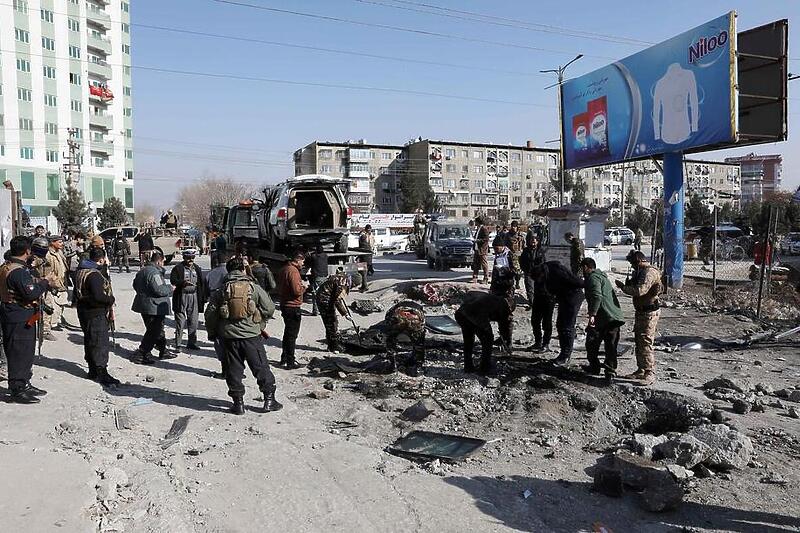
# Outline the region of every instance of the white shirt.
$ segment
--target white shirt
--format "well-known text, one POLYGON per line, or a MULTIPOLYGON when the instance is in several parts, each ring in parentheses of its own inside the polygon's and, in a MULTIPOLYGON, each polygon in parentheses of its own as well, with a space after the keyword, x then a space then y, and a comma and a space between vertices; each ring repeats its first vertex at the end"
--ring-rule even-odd
POLYGON ((664 76, 656 83, 653 100, 653 114, 654 135, 656 140, 662 140, 668 144, 678 144, 687 140, 693 132, 698 131, 699 115, 699 106, 696 80, 693 72, 683 68, 678 63, 673 63, 668 68, 664 76))

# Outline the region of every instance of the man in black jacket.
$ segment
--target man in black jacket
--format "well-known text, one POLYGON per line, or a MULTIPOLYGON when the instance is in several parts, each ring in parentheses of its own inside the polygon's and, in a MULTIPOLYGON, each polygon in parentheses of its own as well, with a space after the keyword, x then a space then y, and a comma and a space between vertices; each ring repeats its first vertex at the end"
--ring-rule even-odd
POLYGON ((170 276, 170 282, 175 288, 172 297, 172 302, 175 319, 175 348, 177 352, 181 349, 183 330, 188 329, 188 339, 187 348, 191 350, 198 350, 197 339, 198 315, 202 310, 204 298, 204 284, 201 268, 194 263, 196 251, 193 247, 182 250, 183 261, 172 269, 170 276))
POLYGON ((511 320, 513 312, 508 299, 504 297, 477 291, 467 293, 463 303, 455 313, 455 319, 461 328, 464 345, 464 371, 470 373, 475 371, 472 357, 476 334, 481 343, 482 351, 479 373, 486 374, 491 373, 493 365, 492 354, 494 339, 491 322, 497 322, 501 339, 507 350, 510 350, 511 342, 511 320))
POLYGON ((154 248, 154 242, 149 229, 139 233, 134 237, 134 241, 138 243, 139 249, 140 270, 148 263, 150 262, 150 258, 154 248))
POLYGON ((115 301, 110 281, 98 270, 101 264, 107 263, 106 253, 101 248, 92 248, 89 253, 89 258, 81 262, 78 267, 73 299, 76 303, 79 322, 84 335, 84 353, 88 368, 87 378, 95 380, 103 386, 112 387, 119 385, 120 381, 110 375, 107 370, 110 346, 110 322, 114 320, 113 307, 115 301))
POLYGON ((584 286, 584 280, 574 275, 564 265, 557 261, 548 261, 534 268, 534 279, 542 283, 546 291, 553 296, 558 305, 558 313, 556 321, 556 325, 559 341, 559 356, 554 360, 554 364, 561 366, 568 366, 573 348, 575 333, 575 326, 578 313, 584 298, 583 290, 584 286))
POLYGON ((131 358, 132 362, 139 364, 151 364, 155 362, 150 353, 155 346, 159 349, 159 358, 163 360, 178 357, 167 349, 164 328, 165 317, 170 314, 170 296, 173 288, 164 280, 164 256, 157 250, 153 250, 151 257, 151 262, 144 266, 137 274, 133 282, 133 287, 136 293, 131 310, 142 315, 143 320, 146 330, 139 347, 131 358))
POLYGON ((544 275, 537 277, 534 273, 537 266, 544 264, 546 260, 544 250, 540 247, 538 237, 529 233, 527 246, 521 257, 521 263, 525 276, 526 293, 531 307, 531 321, 534 343, 529 349, 536 351, 548 351, 552 333, 552 321, 555 305, 555 298, 547 291, 544 275))

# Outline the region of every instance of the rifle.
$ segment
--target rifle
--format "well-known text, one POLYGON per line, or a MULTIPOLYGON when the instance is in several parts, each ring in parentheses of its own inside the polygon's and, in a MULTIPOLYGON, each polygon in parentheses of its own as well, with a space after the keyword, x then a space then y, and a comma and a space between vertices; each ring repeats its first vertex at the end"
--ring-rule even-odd
POLYGON ((115 314, 112 306, 108 313, 108 319, 112 340, 112 344, 115 349, 117 348, 116 338, 115 331, 115 314))
POLYGON ((43 327, 44 323, 44 313, 50 314, 54 313, 51 307, 44 303, 44 294, 37 301, 34 314, 26 321, 26 327, 33 328, 31 327, 36 327, 37 331, 36 333, 38 345, 38 356, 41 356, 41 353, 44 337, 43 327))

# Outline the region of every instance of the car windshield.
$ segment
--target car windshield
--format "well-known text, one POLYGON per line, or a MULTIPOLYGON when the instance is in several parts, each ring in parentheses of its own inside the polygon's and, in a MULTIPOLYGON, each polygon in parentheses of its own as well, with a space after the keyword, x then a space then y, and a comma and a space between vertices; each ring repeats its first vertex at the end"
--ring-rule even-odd
POLYGON ((441 239, 465 239, 470 237, 470 230, 466 227, 450 226, 448 227, 440 227, 438 231, 438 237, 441 239))

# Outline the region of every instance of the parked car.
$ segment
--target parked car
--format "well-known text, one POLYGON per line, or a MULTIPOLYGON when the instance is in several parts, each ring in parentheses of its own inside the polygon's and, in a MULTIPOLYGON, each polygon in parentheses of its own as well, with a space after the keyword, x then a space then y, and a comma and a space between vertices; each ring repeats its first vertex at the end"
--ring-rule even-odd
POLYGON ((793 232, 788 234, 781 240, 780 245, 780 250, 781 254, 786 255, 795 255, 800 254, 800 232, 793 232))
POLYGON ((440 270, 445 270, 451 267, 465 267, 471 264, 473 257, 473 240, 469 227, 466 222, 446 221, 434 221, 427 224, 424 240, 425 257, 429 268, 440 270))
MULTIPOLYGON (((182 248, 194 245, 194 238, 187 232, 182 232, 168 231, 161 227, 148 228, 153 238, 155 249, 164 255, 166 265, 170 263, 176 255, 180 256, 182 248)), ((131 250, 131 260, 138 261, 139 255, 139 247, 136 238, 142 229, 135 226, 117 226, 104 229, 99 234, 105 242, 109 242, 113 240, 119 230, 122 230, 123 234, 128 240, 131 250)))
POLYGON ((605 230, 604 237, 604 245, 611 245, 620 244, 625 245, 632 245, 636 236, 633 231, 626 227, 613 227, 605 230))

